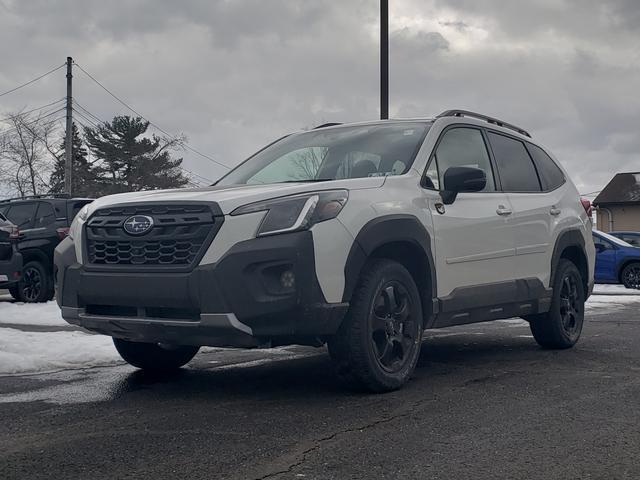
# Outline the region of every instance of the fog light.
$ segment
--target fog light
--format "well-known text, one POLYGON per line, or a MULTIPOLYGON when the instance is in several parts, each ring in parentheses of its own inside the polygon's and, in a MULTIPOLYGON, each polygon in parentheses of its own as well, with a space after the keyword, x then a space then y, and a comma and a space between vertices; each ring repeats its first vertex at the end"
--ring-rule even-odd
POLYGON ((286 270, 281 274, 280 278, 280 282, 283 288, 288 289, 293 289, 295 285, 295 275, 293 271, 291 270, 286 270))

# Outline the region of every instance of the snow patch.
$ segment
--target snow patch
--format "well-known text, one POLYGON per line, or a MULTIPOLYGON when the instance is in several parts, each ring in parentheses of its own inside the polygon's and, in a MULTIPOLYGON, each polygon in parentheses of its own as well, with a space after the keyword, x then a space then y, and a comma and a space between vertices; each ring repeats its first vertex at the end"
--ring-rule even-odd
POLYGON ((33 325, 44 326, 69 326, 63 319, 59 308, 54 300, 46 303, 22 303, 0 302, 0 325, 5 324, 33 325))
POLYGON ((63 332, 26 332, 9 328, 0 328, 0 375, 43 373, 64 369, 83 368, 98 366, 109 366, 123 363, 116 350, 110 337, 99 335, 92 335, 77 331, 63 332))

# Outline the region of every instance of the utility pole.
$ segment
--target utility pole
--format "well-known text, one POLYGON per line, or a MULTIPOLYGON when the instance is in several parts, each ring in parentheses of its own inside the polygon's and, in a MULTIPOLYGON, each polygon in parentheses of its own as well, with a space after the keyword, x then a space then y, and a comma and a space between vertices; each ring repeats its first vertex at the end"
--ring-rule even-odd
POLYGON ((72 144, 72 126, 73 122, 72 117, 72 66, 73 62, 72 57, 67 57, 67 70, 66 77, 67 81, 66 110, 66 127, 65 150, 65 173, 64 177, 65 193, 72 195, 72 163, 73 159, 72 144))
POLYGON ((388 27, 389 23, 388 16, 388 0, 380 0, 380 119, 389 119, 389 34, 388 27))

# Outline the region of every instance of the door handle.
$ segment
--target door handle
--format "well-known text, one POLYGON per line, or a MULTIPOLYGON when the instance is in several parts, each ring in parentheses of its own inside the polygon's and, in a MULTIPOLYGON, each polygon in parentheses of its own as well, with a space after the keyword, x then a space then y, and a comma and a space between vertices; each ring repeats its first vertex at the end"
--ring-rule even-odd
POLYGON ((550 209, 549 213, 553 216, 556 216, 560 214, 562 210, 554 206, 550 209))
POLYGON ((502 205, 499 205, 496 211, 497 214, 501 216, 505 216, 510 215, 512 214, 512 210, 502 205))

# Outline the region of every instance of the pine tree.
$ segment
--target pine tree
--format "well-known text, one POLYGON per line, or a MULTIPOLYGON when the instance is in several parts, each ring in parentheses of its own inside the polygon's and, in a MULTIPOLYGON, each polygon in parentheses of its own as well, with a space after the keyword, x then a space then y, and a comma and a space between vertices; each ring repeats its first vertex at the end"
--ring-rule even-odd
MULTIPOLYGON (((94 197, 99 195, 100 191, 96 174, 96 170, 88 160, 87 150, 83 142, 78 129, 75 123, 72 123, 72 194, 75 196, 88 197, 94 197)), ((63 140, 60 148, 60 152, 56 154, 56 158, 53 171, 50 178, 50 191, 53 193, 65 193, 65 141, 63 140)))
POLYGON ((167 138, 154 135, 145 135, 150 123, 140 117, 116 116, 111 123, 101 124, 94 128, 85 127, 84 131, 87 144, 92 155, 97 161, 100 179, 101 193, 106 194, 134 191, 185 187, 189 181, 183 174, 181 168, 182 158, 172 158, 170 151, 179 147, 184 140, 180 138, 167 138))

